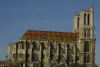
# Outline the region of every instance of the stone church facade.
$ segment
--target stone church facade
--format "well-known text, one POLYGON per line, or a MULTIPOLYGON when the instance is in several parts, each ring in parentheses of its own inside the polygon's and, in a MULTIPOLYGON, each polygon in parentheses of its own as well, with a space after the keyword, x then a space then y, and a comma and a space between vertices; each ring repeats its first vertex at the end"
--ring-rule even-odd
POLYGON ((9 43, 8 50, 8 60, 9 60, 13 63, 20 62, 22 67, 68 67, 73 63, 77 63, 85 65, 88 67, 94 67, 95 59, 95 41, 94 28, 95 30, 94 21, 94 9, 92 5, 90 8, 91 9, 85 10, 83 9, 79 12, 81 13, 76 13, 74 16, 74 24, 73 31, 71 32, 61 32, 51 31, 33 30, 27 30, 19 40, 14 43, 10 44, 9 43))

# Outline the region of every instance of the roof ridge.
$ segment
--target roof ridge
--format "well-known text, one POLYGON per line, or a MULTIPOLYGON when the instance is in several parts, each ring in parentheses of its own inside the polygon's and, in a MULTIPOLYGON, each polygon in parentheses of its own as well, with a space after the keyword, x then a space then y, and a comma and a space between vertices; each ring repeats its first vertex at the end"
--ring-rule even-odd
POLYGON ((71 32, 59 31, 54 31, 42 30, 28 30, 25 32, 31 31, 35 31, 46 32, 55 32, 66 33, 73 33, 75 32, 71 32))
POLYGON ((30 38, 35 39, 41 39, 41 37, 46 39, 49 40, 47 39, 52 40, 77 40, 78 35, 77 37, 78 34, 73 32, 60 32, 54 31, 50 31, 36 30, 27 30, 21 38, 21 39, 25 38, 26 39, 32 39, 30 38))

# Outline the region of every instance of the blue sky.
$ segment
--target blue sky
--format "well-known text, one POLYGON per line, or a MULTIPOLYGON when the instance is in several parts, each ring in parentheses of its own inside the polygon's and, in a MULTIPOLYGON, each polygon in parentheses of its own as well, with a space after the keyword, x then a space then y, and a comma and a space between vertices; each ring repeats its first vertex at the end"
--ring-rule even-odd
POLYGON ((94 4, 94 22, 96 29, 95 27, 96 43, 96 62, 99 63, 100 63, 100 55, 99 51, 100 43, 100 30, 99 32, 100 26, 99 27, 100 23, 100 7, 99 2, 100 4, 100 0, 0 0, 0 58, 1 60, 5 59, 5 57, 7 53, 7 48, 9 43, 16 42, 23 34, 26 30, 31 29, 45 30, 60 31, 72 31, 73 25, 73 17, 75 12, 79 12, 81 8, 89 9, 91 3, 94 4))

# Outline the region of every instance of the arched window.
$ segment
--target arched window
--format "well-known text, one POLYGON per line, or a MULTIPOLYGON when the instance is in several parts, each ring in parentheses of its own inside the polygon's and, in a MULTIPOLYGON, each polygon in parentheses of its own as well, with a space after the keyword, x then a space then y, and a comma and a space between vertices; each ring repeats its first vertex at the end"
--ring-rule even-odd
POLYGON ((88 26, 90 23, 90 14, 88 12, 87 17, 88 17, 87 21, 88 19, 87 24, 88 26))
POLYGON ((84 25, 86 25, 86 12, 84 15, 84 25))
POLYGON ((18 43, 20 44, 18 45, 19 47, 19 49, 24 49, 24 42, 22 41, 18 43))

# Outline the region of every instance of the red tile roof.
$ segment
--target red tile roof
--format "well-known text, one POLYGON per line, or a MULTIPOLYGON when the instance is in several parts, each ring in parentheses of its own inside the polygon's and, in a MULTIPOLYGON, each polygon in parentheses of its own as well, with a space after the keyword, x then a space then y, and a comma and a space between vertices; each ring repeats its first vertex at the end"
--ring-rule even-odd
POLYGON ((41 39, 54 40, 77 40, 78 34, 77 33, 69 32, 59 32, 51 31, 47 31, 33 30, 27 30, 22 37, 22 38, 29 39, 41 39))

